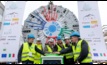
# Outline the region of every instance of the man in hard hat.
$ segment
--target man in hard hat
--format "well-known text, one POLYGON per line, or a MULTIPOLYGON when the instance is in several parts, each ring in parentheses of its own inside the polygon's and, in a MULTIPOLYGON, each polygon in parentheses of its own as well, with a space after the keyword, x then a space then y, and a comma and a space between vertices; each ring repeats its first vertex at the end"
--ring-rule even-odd
POLYGON ((92 57, 90 53, 90 48, 88 42, 86 42, 86 41, 81 39, 80 36, 81 35, 77 32, 73 32, 70 36, 72 44, 72 50, 71 48, 71 47, 70 47, 59 52, 55 52, 58 54, 63 54, 67 53, 71 51, 71 53, 73 49, 74 61, 76 63, 92 63, 92 58, 90 57, 92 57))
MULTIPOLYGON (((55 46, 55 51, 59 52, 60 51, 64 49, 65 49, 65 45, 62 40, 61 36, 57 36, 57 42, 55 46)), ((65 62, 65 54, 60 55, 64 57, 64 64, 65 62)))
POLYGON ((65 49, 64 43, 62 41, 61 36, 57 36, 57 43, 55 47, 56 51, 62 51, 60 50, 65 49))
MULTIPOLYGON (((71 52, 67 53, 65 55, 65 63, 63 64, 74 64, 73 53, 71 52)), ((71 47, 72 43, 71 45, 70 38, 69 37, 65 37, 64 40, 65 44, 65 48, 71 47)))
POLYGON ((72 46, 71 45, 70 38, 69 37, 65 37, 64 40, 66 47, 72 46))
POLYGON ((54 45, 55 47, 54 40, 55 39, 50 38, 48 41, 48 43, 45 47, 45 51, 44 49, 45 53, 53 53, 55 50, 54 45))
POLYGON ((29 34, 28 37, 28 41, 22 44, 22 45, 19 50, 18 55, 18 60, 19 64, 21 62, 24 64, 34 64, 35 56, 36 58, 36 53, 38 52, 43 55, 45 55, 45 53, 37 48, 35 44, 33 42, 35 38, 33 34, 29 34))
MULTIPOLYGON (((41 42, 40 38, 37 38, 36 41, 36 46, 39 50, 43 51, 42 43, 41 42)), ((41 54, 37 52, 36 55, 36 57, 34 63, 36 64, 40 64, 41 54)))
POLYGON ((84 63, 91 63, 92 61, 92 57, 90 52, 90 48, 88 42, 86 42, 86 41, 81 39, 80 36, 81 35, 77 32, 73 32, 70 37, 71 37, 72 45, 74 56, 74 60, 75 62, 84 63))

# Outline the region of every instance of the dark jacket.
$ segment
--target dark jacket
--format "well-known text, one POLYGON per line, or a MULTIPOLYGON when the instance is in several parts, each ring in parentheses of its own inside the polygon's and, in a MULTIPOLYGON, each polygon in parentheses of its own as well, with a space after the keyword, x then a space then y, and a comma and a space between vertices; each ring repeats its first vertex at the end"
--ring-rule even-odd
MULTIPOLYGON (((79 57, 75 60, 78 61, 81 63, 81 61, 85 59, 88 55, 89 51, 88 50, 88 45, 86 41, 84 40, 83 39, 81 46, 81 51, 79 57)), ((66 53, 73 52, 72 47, 68 47, 68 48, 60 51, 60 54, 65 54, 66 53)), ((76 48, 76 45, 74 44, 71 45, 75 45, 76 48)))
MULTIPOLYGON (((18 55, 18 63, 21 62, 22 51, 23 49, 23 43, 19 50, 18 55)), ((37 48, 35 44, 35 51, 43 55, 45 54, 45 53, 37 48)), ((27 43, 29 44, 30 47, 32 44, 27 43)), ((29 61, 28 59, 27 61, 29 61)))

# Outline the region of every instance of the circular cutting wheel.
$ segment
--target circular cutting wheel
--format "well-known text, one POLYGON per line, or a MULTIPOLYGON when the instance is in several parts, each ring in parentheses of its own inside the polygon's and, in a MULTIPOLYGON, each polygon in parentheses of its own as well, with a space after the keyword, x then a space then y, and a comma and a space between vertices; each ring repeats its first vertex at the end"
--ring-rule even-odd
MULTIPOLYGON (((34 34, 37 39, 39 37, 41 39, 42 43, 45 43, 47 38, 50 37, 54 37, 54 38, 59 35, 62 36, 63 39, 65 36, 69 36, 73 31, 78 31, 79 33, 79 26, 78 21, 76 17, 73 13, 74 12, 72 12, 66 8, 64 8, 61 6, 54 5, 51 1, 47 6, 42 6, 39 8, 30 13, 26 20, 25 21, 24 28, 23 26, 23 31, 24 41, 28 40, 27 39, 27 35, 30 33, 34 34)), ((36 42, 36 38, 35 41, 33 42, 36 42)))

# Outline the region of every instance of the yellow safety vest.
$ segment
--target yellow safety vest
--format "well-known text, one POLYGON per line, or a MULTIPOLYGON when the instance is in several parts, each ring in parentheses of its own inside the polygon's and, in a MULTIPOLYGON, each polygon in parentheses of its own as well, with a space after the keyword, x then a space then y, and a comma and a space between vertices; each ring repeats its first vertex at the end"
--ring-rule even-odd
MULTIPOLYGON (((60 52, 62 49, 57 43, 58 52, 60 52)), ((63 43, 63 45, 65 49, 65 45, 63 43)))
MULTIPOLYGON (((66 53, 65 55, 66 59, 74 58, 73 57, 73 52, 69 52, 71 53, 66 53)), ((67 48, 69 47, 65 47, 67 46, 64 44, 65 48, 67 48)), ((69 45, 72 46, 72 44, 69 45)))
POLYGON ((24 61, 29 60, 34 62, 35 58, 36 51, 35 50, 35 44, 33 42, 32 44, 29 48, 29 46, 27 42, 26 41, 23 45, 22 55, 21 60, 22 61, 24 61))
MULTIPOLYGON (((74 45, 72 45, 74 57, 74 61, 77 61, 75 60, 79 57, 81 50, 81 44, 83 40, 79 40, 81 41, 78 41, 76 48, 76 50, 74 45)), ((90 51, 90 47, 88 45, 88 52, 89 50, 88 56, 80 63, 88 63, 92 62, 91 54, 90 51)), ((87 42, 87 44, 88 44, 88 43, 87 42)))
MULTIPOLYGON (((63 49, 57 44, 58 51, 57 49, 58 53, 59 52, 63 49)), ((66 54, 61 54, 61 56, 64 56, 66 54)), ((65 45, 63 43, 63 45, 65 49, 65 45)))
POLYGON ((52 53, 53 52, 49 45, 46 45, 46 46, 48 50, 48 52, 52 53))
MULTIPOLYGON (((40 63, 41 59, 41 54, 37 52, 35 58, 34 64, 40 64, 41 62, 40 63)), ((43 48, 42 49, 42 44, 34 44, 36 45, 38 49, 42 50, 43 48)))

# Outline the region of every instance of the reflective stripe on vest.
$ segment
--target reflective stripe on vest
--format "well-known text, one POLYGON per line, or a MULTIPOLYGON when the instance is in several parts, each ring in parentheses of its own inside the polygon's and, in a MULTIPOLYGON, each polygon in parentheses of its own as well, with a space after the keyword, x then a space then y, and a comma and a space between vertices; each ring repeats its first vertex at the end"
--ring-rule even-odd
MULTIPOLYGON (((37 52, 36 56, 35 54, 35 59, 34 64, 40 64, 41 54, 37 52)), ((41 50, 43 49, 42 46, 42 44, 38 44, 36 43, 37 48, 41 50)))
MULTIPOLYGON (((79 57, 81 50, 81 44, 83 40, 80 40, 77 44, 76 49, 74 45, 72 45, 74 57, 74 61, 77 61, 75 60, 79 57)), ((89 54, 88 52, 88 56, 80 63, 87 63, 92 62, 91 54, 90 53, 90 49, 88 45, 89 54)), ((87 44, 88 44, 88 43, 87 42, 87 44)))
POLYGON ((49 45, 46 45, 46 46, 48 50, 48 52, 52 53, 53 52, 49 45))
POLYGON ((28 43, 26 41, 23 45, 22 55, 21 60, 24 61, 28 60, 33 61, 34 61, 36 52, 35 51, 35 46, 33 42, 32 45, 29 47, 28 43))
MULTIPOLYGON (((66 59, 74 58, 73 57, 73 52, 69 53, 66 53, 65 55, 66 59)), ((67 46, 64 44, 65 48, 67 48, 69 47, 65 47, 67 46)), ((71 46, 71 45, 70 44, 70 46, 71 46)))

